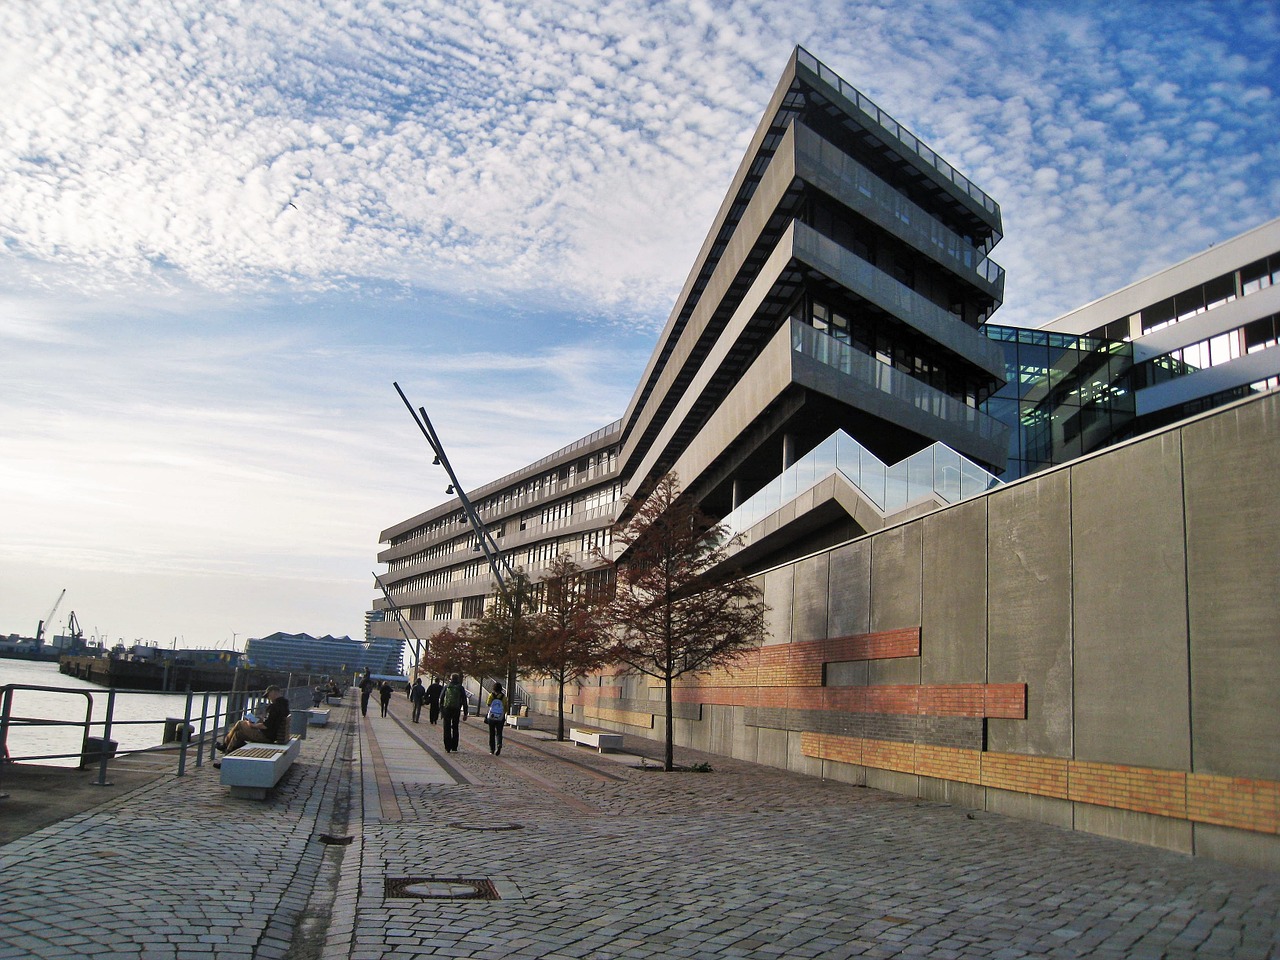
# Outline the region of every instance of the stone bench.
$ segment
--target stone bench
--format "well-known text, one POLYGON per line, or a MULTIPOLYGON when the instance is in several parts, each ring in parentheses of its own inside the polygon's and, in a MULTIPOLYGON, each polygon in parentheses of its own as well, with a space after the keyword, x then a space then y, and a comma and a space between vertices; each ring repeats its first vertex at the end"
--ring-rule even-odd
POLYGON ((268 790, 276 786, 300 753, 301 739, 292 736, 287 744, 248 743, 221 759, 221 784, 230 787, 231 796, 248 799, 265 799, 268 790))
POLYGON ((309 715, 308 724, 315 726, 325 726, 329 722, 330 716, 330 710, 324 709, 313 708, 308 711, 309 715))
POLYGON ((528 729, 532 727, 532 719, 527 716, 519 716, 512 713, 507 713, 505 719, 505 724, 518 730, 524 729, 528 729))
POLYGON ((621 749, 623 742, 623 735, 590 728, 573 727, 570 731, 569 739, 578 744, 595 748, 602 753, 607 749, 621 749))

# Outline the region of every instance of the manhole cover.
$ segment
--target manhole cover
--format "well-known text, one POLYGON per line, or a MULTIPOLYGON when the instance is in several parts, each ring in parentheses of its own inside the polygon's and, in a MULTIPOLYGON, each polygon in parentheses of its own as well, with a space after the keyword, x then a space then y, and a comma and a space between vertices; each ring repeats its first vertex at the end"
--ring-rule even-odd
POLYGON ((515 823, 497 824, 468 824, 459 822, 449 823, 448 826, 455 829, 484 832, 491 832, 512 831, 522 829, 524 825, 515 823))
POLYGON ((484 879, 412 877, 408 878, 386 878, 384 892, 386 898, 416 899, 481 900, 496 900, 500 897, 491 881, 484 879))

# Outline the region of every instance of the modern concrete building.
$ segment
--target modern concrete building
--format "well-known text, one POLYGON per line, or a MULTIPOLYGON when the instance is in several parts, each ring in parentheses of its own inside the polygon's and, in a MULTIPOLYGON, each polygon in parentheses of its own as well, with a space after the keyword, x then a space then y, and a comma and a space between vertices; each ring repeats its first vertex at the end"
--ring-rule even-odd
MULTIPOLYGON (((745 535, 734 561, 759 582, 772 609, 769 641, 734 670, 682 684, 676 710, 676 740, 705 750, 1221 857, 1280 866, 1280 730, 1266 694, 1280 683, 1280 654, 1264 635, 1279 613, 1277 582, 1244 594, 1223 575, 1241 561, 1230 547, 1235 537, 1275 580, 1280 518, 1272 480, 1280 453, 1276 393, 1143 437, 1144 431, 1274 385, 1280 220, 1033 331, 994 325, 1004 274, 987 256, 1002 234, 999 206, 910 132, 800 48, 783 74, 622 419, 468 495, 505 556, 535 579, 562 552, 588 566, 627 502, 671 470, 707 513, 745 535), (1213 463, 1230 465, 1232 476, 1212 496, 1213 463), (1218 364, 1221 336, 1235 344, 1218 364)), ((449 501, 382 531, 386 589, 418 637, 479 617, 496 590, 459 500, 449 501)), ((603 673, 584 684, 573 701, 574 719, 640 736, 663 737, 662 695, 643 678, 603 673)), ((399 636, 395 609, 380 599, 374 635, 399 636)), ((526 683, 525 695, 550 712, 556 691, 526 683)))

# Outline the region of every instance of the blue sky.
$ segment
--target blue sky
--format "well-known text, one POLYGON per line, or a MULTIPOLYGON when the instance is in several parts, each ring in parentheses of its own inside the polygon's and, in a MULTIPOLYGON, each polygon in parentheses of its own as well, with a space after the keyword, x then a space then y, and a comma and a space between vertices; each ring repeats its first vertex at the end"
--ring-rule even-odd
POLYGON ((961 2, 846 3, 817 0, 645 3, 637 0, 248 2, 33 0, 0 5, 0 489, 0 632, 32 633, 61 589, 91 635, 181 645, 223 645, 279 630, 361 635, 381 529, 444 500, 445 480, 391 386, 394 379, 429 412, 463 482, 477 485, 521 466, 620 416, 793 45, 800 43, 930 144, 1002 205, 1006 236, 992 256, 1009 271, 1006 304, 995 320, 1033 326, 1280 214, 1279 11, 1273 0, 1070 3, 961 2))

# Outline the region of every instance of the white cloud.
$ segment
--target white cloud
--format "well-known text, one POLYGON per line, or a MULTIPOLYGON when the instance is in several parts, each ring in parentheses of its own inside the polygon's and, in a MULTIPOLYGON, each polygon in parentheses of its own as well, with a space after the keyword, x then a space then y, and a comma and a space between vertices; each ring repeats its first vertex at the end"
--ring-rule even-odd
MULTIPOLYGON (((1002 205, 1007 236, 993 256, 1009 270, 1004 322, 1038 323, 1279 213, 1276 8, 1265 0, 1053 4, 745 0, 736 3, 550 0, 533 5, 481 0, 394 6, 374 0, 205 4, 203 0, 31 0, 0 11, 0 332, 0 503, 7 563, 150 572, 131 581, 171 630, 181 600, 150 588, 155 570, 182 571, 189 593, 209 575, 208 598, 263 597, 255 582, 340 584, 350 619, 322 631, 357 631, 378 531, 442 500, 444 483, 389 384, 395 378, 429 410, 465 482, 479 483, 511 471, 620 415, 794 42, 802 44, 920 136, 1002 205)), ((0 594, 0 612, 16 627, 19 589, 0 594)), ((272 624, 258 605, 256 629, 304 629, 301 619, 272 624)))

